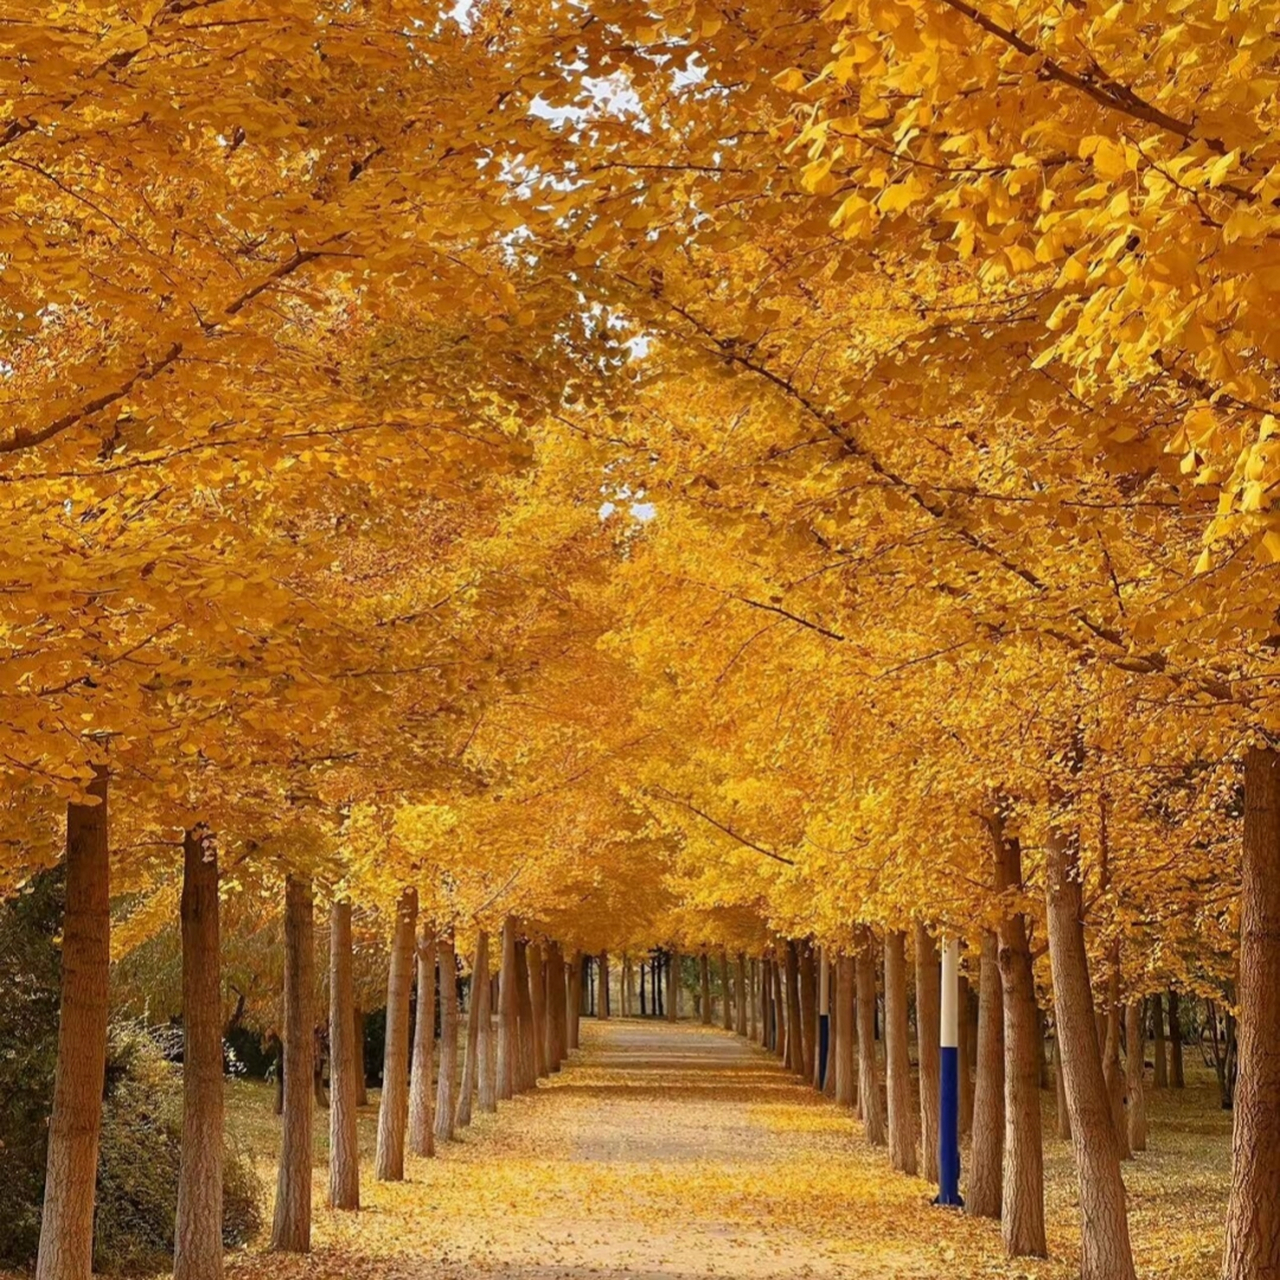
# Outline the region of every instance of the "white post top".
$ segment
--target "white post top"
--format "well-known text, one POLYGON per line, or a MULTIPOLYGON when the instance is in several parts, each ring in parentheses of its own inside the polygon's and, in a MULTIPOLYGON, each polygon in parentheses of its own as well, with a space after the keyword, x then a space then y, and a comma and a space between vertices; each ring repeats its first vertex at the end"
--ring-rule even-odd
POLYGON ((943 943, 942 958, 940 1045, 944 1048, 958 1048, 959 988, 959 940, 954 938, 946 938, 943 943))

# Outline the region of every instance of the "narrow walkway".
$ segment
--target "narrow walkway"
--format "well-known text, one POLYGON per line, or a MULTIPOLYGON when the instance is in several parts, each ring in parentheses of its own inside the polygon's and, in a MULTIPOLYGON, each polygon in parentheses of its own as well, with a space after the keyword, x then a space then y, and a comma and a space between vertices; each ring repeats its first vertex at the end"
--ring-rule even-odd
POLYGON ((577 1061, 536 1091, 479 1121, 435 1161, 413 1161, 406 1184, 376 1184, 366 1169, 362 1213, 338 1216, 324 1209, 325 1170, 317 1171, 315 1253, 307 1260, 249 1255, 233 1262, 233 1274, 354 1280, 502 1277, 506 1280, 669 1280, 713 1276, 747 1280, 830 1280, 1030 1275, 1046 1280, 1071 1274, 1064 1260, 1005 1268, 997 1226, 929 1206, 932 1187, 890 1171, 885 1153, 864 1147, 851 1117, 784 1072, 772 1057, 719 1029, 638 1021, 584 1022, 584 1050, 577 1061))

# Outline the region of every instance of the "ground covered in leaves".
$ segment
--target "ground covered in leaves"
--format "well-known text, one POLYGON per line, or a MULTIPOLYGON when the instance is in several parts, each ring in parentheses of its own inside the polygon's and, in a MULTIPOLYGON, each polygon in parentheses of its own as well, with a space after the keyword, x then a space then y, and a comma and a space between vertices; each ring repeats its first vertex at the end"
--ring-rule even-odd
MULTIPOLYGON (((1069 1145, 1047 1136, 1051 1260, 1011 1263, 1003 1257, 997 1225, 931 1207, 929 1185, 891 1172, 885 1154, 863 1145, 854 1119, 781 1070, 773 1058, 719 1030, 632 1021, 597 1024, 583 1021, 584 1050, 559 1076, 476 1123, 434 1161, 411 1160, 405 1184, 377 1184, 366 1166, 360 1214, 333 1214, 323 1207, 326 1177, 323 1135, 317 1132, 315 1252, 307 1259, 266 1256, 252 1249, 229 1260, 238 1280, 507 1277, 543 1280, 679 1280, 683 1278, 1016 1277, 1063 1280, 1076 1274, 1078 1232, 1069 1145)), ((1152 1149, 1126 1168, 1140 1274, 1191 1280, 1216 1276, 1228 1171, 1229 1124, 1207 1079, 1152 1096, 1152 1149)), ((256 1147, 269 1186, 276 1140, 269 1095, 261 1086, 233 1085, 231 1114, 239 1139, 256 1147)), ((371 1165, 376 1114, 371 1107, 362 1121, 362 1142, 371 1165)), ((1046 1133, 1052 1135, 1052 1094, 1046 1093, 1046 1133)))

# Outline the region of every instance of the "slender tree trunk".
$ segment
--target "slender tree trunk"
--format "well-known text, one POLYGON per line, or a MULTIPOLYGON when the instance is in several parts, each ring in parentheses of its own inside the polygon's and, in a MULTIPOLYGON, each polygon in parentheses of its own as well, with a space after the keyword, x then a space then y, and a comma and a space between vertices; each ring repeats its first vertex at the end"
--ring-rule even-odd
POLYGON ((1234 1098, 1231 1192, 1227 1214, 1223 1274, 1226 1280, 1274 1280, 1280 1273, 1280 1143, 1280 752, 1268 747, 1252 747, 1245 756, 1245 808, 1241 878, 1238 1000, 1240 1013, 1237 1046, 1238 1074, 1234 1098))
POLYGON ((772 998, 775 1040, 774 1051, 778 1059, 785 1062, 788 1052, 788 1040, 785 1023, 787 1012, 784 994, 784 966, 775 958, 771 964, 772 998))
POLYGON ((1056 1097, 1056 1129, 1058 1138, 1070 1141, 1071 1135, 1070 1115, 1066 1099, 1065 1079, 1062 1065, 1061 1046, 1061 1032, 1055 1022, 1053 1045, 1053 1061, 1056 1097))
POLYGON ((758 1002, 757 993, 759 989, 758 984, 758 964, 756 959, 752 958, 749 963, 748 976, 748 1001, 749 1017, 748 1038, 754 1042, 758 1040, 758 1002))
POLYGON ((736 959, 735 982, 735 1030, 738 1035, 745 1038, 748 1030, 747 1015, 746 962, 744 953, 738 952, 736 959))
POLYGON ((367 1079, 365 1057, 366 1024, 364 1008, 356 1004, 353 1016, 355 1039, 356 1083, 357 1081, 356 1102, 357 1109, 368 1105, 367 1079))
POLYGON ((1078 1179, 1082 1237, 1081 1280, 1133 1280, 1134 1272, 1128 1229, 1126 1203, 1115 1130, 1096 1031, 1083 928, 1083 908, 1077 858, 1071 838, 1060 830, 1052 831, 1046 843, 1046 892, 1050 957, 1067 1096, 1078 1179))
POLYGON ((276 1251, 303 1253, 310 1252, 313 1147, 312 1126, 314 1099, 312 1080, 314 1044, 314 912, 311 880, 290 875, 286 878, 284 994, 284 1044, 283 1067, 284 1094, 281 1147, 271 1246, 276 1251))
MULTIPOLYGON (((1039 1028, 1032 963, 1024 916, 1019 912, 1010 912, 1001 920, 998 930, 998 964, 1002 989, 1005 1066, 1005 1121, 1002 1213, 1002 1235, 1008 1256, 1047 1256, 1044 1215, 1043 1140, 1039 1088, 1039 1028)), ((998 822, 993 828, 996 850, 996 889, 1003 892, 1022 889, 1021 848, 1016 838, 1007 838, 998 822)))
POLYGON ((835 1058, 836 1102, 852 1108, 856 1101, 855 1046, 854 1028, 855 1006, 855 971, 853 957, 841 955, 834 966, 835 982, 835 997, 833 1005, 835 1016, 835 1058))
MULTIPOLYGON (((547 1061, 546 1046, 547 1029, 546 982, 543 945, 537 942, 531 942, 526 949, 526 958, 529 970, 531 1011, 533 1034, 533 1053, 534 1073, 537 1078, 544 1078, 549 1074, 547 1061)), ((606 972, 607 960, 602 954, 601 961, 601 975, 606 972)))
POLYGON ((334 901, 330 917, 330 1010, 329 1014, 331 1071, 329 1204, 332 1209, 359 1210, 359 1160, 357 1118, 356 1022, 353 995, 352 910, 350 901, 334 901))
POLYGON ((1161 996, 1157 993, 1150 997, 1152 1014, 1154 1049, 1154 1087, 1158 1089, 1168 1088, 1168 1062, 1166 1049, 1165 1026, 1161 996))
POLYGON ((379 1181, 403 1180, 406 1131, 409 1103, 409 1024, 417 909, 417 890, 409 889, 402 894, 398 904, 389 968, 384 1049, 384 1065, 376 1148, 375 1175, 379 1181))
POLYGON ((59 1025, 53 1108, 49 1127, 46 1182, 35 1280, 88 1280, 92 1270, 94 1209, 106 1055, 110 945, 108 833, 108 775, 105 766, 95 766, 88 792, 98 803, 67 805, 66 884, 59 1025))
POLYGON ((958 981, 957 1074, 958 1096, 958 1131, 963 1138, 972 1132, 974 1101, 973 1072, 977 1033, 977 1009, 967 976, 960 974, 958 981))
POLYGON ((798 947, 798 984, 800 1007, 800 1033, 798 1040, 802 1047, 802 1054, 797 1066, 798 1074, 810 1079, 813 1074, 817 1051, 816 970, 813 949, 807 942, 798 947))
POLYGON ((804 1056, 804 1040, 802 1028, 802 1015, 798 949, 794 940, 788 940, 785 951, 787 1014, 787 1068, 803 1077, 807 1074, 804 1056))
POLYGON ((449 928, 439 941, 436 949, 439 978, 440 1018, 440 1045, 435 1116, 435 1136, 438 1141, 450 1141, 455 1135, 456 1091, 459 1055, 457 971, 453 929, 449 928))
POLYGON ((478 1011, 480 985, 488 984, 487 935, 482 930, 478 935, 473 961, 467 1015, 467 1032, 461 1082, 455 1113, 455 1129, 470 1126, 472 1111, 479 1075, 478 1061, 481 1023, 478 1011))
POLYGON ((876 1146, 884 1146, 887 1140, 875 1045, 876 1002, 876 968, 873 937, 869 928, 859 925, 857 932, 858 950, 855 963, 857 991, 858 1085, 860 1106, 867 1143, 876 1146))
POLYGON ((705 951, 699 955, 699 973, 701 1006, 700 1017, 702 1025, 710 1025, 712 1020, 709 972, 709 961, 705 951))
POLYGON ((1116 1135, 1117 1150, 1122 1160, 1130 1159, 1132 1155, 1129 1145, 1126 1105, 1127 1078, 1121 1059, 1121 1040, 1120 965, 1118 938, 1110 948, 1103 1058, 1103 1072, 1111 1108, 1112 1120, 1116 1135))
MULTIPOLYGON (((497 1064, 497 1096, 499 1100, 511 1100, 517 1086, 516 1064, 518 1049, 518 1002, 516 965, 516 927, 514 918, 508 916, 504 921, 502 931, 502 957, 500 974, 497 1064)), ((577 1018, 581 1000, 580 977, 581 969, 580 958, 575 954, 575 965, 579 978, 573 1006, 573 1047, 577 1047, 577 1018)))
POLYGON ((998 969, 998 941, 995 932, 983 930, 979 973, 979 1016, 977 1042, 978 1051, 970 1171, 965 1200, 965 1211, 971 1215, 998 1219, 1001 1215, 1005 1123, 1003 1005, 1002 985, 998 969))
POLYGON ((941 987, 940 959, 936 943, 922 921, 917 921, 915 927, 917 1054, 919 1069, 922 1163, 921 1175, 929 1181, 937 1182, 939 1175, 938 1159, 940 1094, 940 1043, 941 987))
POLYGON ((720 955, 720 967, 722 1010, 722 1026, 725 1031, 731 1031, 733 1027, 730 991, 729 964, 727 949, 722 948, 720 955))
POLYGON ((533 1018, 528 951, 528 943, 518 939, 516 953, 518 1035, 516 1069, 518 1092, 525 1092, 535 1088, 537 1079, 534 1050, 535 1032, 533 1018))
POLYGON ((892 1167, 906 1173, 915 1174, 917 1167, 914 1121, 912 1112, 906 979, 905 933, 898 930, 886 930, 884 942, 885 1032, 889 1151, 892 1167))
POLYGON ((1128 1105, 1127 1119, 1129 1144, 1132 1152, 1141 1152, 1147 1150, 1147 1123, 1144 1078, 1144 1064, 1145 1048, 1143 1030, 1143 1012, 1141 999, 1132 999, 1126 1007, 1126 1066, 1128 1105))
POLYGON ((667 965, 666 998, 667 1006, 666 1017, 669 1022, 677 1022, 678 1014, 679 980, 679 954, 673 949, 668 953, 667 965))
POLYGON ((219 1280, 222 1275, 223 1161, 223 1078, 218 879, 217 850, 203 829, 184 833, 184 872, 181 911, 184 1054, 183 1059, 183 1128, 175 1230, 174 1280, 219 1280))
POLYGON ((1169 1082, 1172 1088, 1185 1088, 1183 1052, 1183 1039, 1180 1018, 1179 995, 1171 989, 1168 993, 1168 1017, 1170 1060, 1169 1082))
MULTIPOLYGON (((558 946, 549 941, 544 948, 543 957, 544 1013, 544 1060, 547 1073, 552 1074, 560 1071, 563 1054, 560 1027, 560 1004, 557 982, 563 989, 563 967, 558 946)), ((626 971, 627 961, 623 960, 623 1001, 626 1002, 626 971)))
POLYGON ((411 1074, 409 1087, 408 1144, 410 1152, 424 1158, 434 1156, 434 1096, 433 1063, 436 1009, 436 941, 434 927, 424 921, 416 950, 417 999, 416 1004, 411 1074))
POLYGON ((478 1105, 481 1112, 491 1113, 497 1111, 497 1055, 492 1023, 493 983, 489 966, 489 934, 482 930, 479 935, 478 948, 483 944, 485 968, 484 982, 477 987, 474 1003, 474 1015, 478 1028, 477 1054, 478 1064, 478 1105))
POLYGON ((568 967, 567 991, 568 1035, 568 1049, 575 1050, 580 1048, 580 1028, 579 1021, 582 993, 581 989, 582 959, 580 952, 574 951, 572 961, 568 967))
POLYGON ((608 1020, 611 1013, 609 995, 609 960, 607 952, 602 951, 598 958, 599 989, 598 998, 598 1019, 603 1020, 608 1020))

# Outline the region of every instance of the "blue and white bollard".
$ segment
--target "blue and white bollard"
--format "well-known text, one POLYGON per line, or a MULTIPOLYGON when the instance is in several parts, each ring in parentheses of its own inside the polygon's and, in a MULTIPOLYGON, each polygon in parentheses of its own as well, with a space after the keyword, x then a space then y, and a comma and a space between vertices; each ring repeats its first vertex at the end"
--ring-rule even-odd
POLYGON ((819 1033, 817 1088, 822 1091, 825 1087, 829 1058, 830 1030, 830 974, 828 957, 825 947, 819 949, 819 991, 818 995, 819 1033))
POLYGON ((940 1049, 939 1182, 939 1192, 933 1203, 946 1206, 962 1206, 960 1191, 958 1042, 959 1018, 959 940, 945 938, 942 952, 940 1049))

